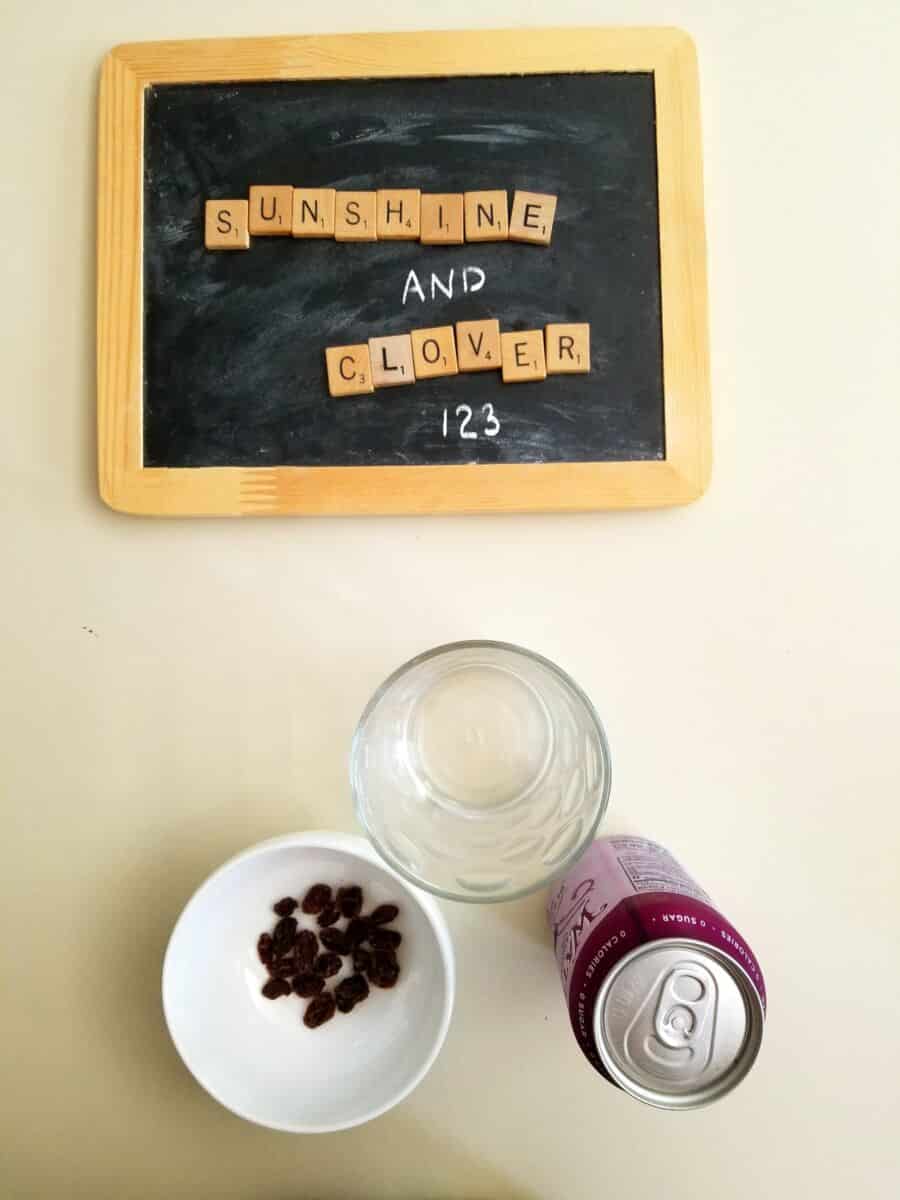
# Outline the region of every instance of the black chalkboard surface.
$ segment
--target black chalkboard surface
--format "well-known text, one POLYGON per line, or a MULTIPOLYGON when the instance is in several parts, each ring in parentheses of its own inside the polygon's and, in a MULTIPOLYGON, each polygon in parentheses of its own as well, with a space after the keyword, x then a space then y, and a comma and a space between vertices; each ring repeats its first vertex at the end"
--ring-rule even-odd
POLYGON ((534 30, 150 44, 118 47, 104 63, 100 107, 98 366, 101 493, 115 508, 148 513, 420 512, 591 508, 680 503, 700 495, 708 479, 709 443, 704 242, 695 56, 689 38, 674 30, 534 30), (558 196, 551 243, 544 247, 510 241, 432 247, 417 241, 342 242, 329 238, 256 237, 239 253, 205 249, 204 202, 246 197, 254 184, 366 191, 388 188, 454 193, 516 189, 558 196), (328 394, 325 349, 489 316, 505 331, 539 330, 549 323, 590 325, 590 372, 504 385, 498 371, 459 374, 337 399, 328 394))
POLYGON ((146 92, 144 229, 145 287, 144 462, 151 467, 364 465, 662 459, 665 453, 660 316, 659 235, 653 75, 645 72, 441 79, 408 79, 156 87, 146 92), (408 243, 347 244, 328 240, 258 238, 246 254, 206 252, 201 228, 205 198, 243 196, 257 183, 359 190, 394 187, 434 192, 519 188, 559 196, 552 242, 548 248, 506 242, 437 247, 408 243), (541 328, 548 322, 590 322, 592 354, 590 375, 555 375, 538 384, 505 386, 494 372, 431 380, 337 402, 328 395, 324 366, 325 347, 488 315, 512 330, 541 328), (490 402, 501 429, 495 437, 461 438, 454 409, 464 403, 476 413, 466 431, 478 432, 478 413, 490 402), (412 268, 427 301, 411 286, 402 298, 412 268), (444 408, 453 414, 444 437, 444 408))

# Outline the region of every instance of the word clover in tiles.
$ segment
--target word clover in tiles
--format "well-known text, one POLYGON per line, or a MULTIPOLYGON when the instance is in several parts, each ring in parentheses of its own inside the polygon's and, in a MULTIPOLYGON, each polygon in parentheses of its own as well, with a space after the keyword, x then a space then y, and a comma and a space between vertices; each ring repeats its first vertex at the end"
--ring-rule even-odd
POLYGON ((516 383, 544 380, 548 374, 587 373, 590 369, 590 330, 588 324, 549 324, 543 329, 501 332, 496 319, 457 322, 455 326, 415 329, 406 334, 370 337, 368 343, 329 347, 325 352, 329 391, 334 398, 369 393, 376 389, 414 384, 417 380, 456 375, 461 372, 500 370, 503 383, 516 383))

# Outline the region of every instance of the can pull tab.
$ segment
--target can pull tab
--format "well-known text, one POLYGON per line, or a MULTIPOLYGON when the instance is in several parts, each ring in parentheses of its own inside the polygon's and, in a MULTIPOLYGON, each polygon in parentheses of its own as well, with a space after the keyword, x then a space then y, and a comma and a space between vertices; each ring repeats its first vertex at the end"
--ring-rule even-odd
POLYGON ((677 1075, 688 1070, 693 1078, 706 1067, 711 1055, 715 1020, 717 985, 711 973, 699 963, 683 962, 674 967, 655 983, 656 1002, 650 1019, 653 992, 648 996, 627 1036, 632 1056, 636 1047, 633 1041, 634 1035, 639 1036, 643 1059, 663 1075, 677 1075))

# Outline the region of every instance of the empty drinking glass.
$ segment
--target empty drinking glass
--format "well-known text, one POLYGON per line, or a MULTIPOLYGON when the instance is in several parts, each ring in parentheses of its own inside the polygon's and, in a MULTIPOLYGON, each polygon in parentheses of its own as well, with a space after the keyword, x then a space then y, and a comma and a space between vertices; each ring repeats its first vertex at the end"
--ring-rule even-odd
POLYGON ((590 701, 569 676, 547 659, 516 646, 490 640, 449 644, 419 655, 392 674, 370 700, 359 722, 351 750, 351 780, 358 817, 384 858, 410 881, 446 898, 482 902, 510 899, 533 890, 568 867, 592 839, 608 802, 610 783, 609 751, 603 728, 590 701))

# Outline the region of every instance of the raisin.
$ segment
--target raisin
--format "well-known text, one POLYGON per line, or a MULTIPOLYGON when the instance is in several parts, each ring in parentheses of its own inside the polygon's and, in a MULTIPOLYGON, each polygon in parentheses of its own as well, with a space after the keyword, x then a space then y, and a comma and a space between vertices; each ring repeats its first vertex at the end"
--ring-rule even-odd
POLYGON ((262 987, 261 991, 264 996, 269 999, 273 999, 290 994, 291 990, 291 985, 284 979, 274 978, 268 980, 262 987))
POLYGON ((370 968, 372 959, 369 951, 363 947, 358 946, 353 949, 353 968, 356 973, 367 973, 370 968))
POLYGON ((285 897, 273 905, 273 911, 280 917, 286 917, 291 915, 297 908, 297 902, 291 897, 285 897))
POLYGON ((363 896, 362 889, 357 885, 350 885, 339 889, 337 893, 337 904, 343 916, 351 919, 360 915, 363 904, 363 896))
POLYGON ((390 904, 378 905, 368 918, 373 925, 383 925, 388 924, 395 920, 399 913, 399 909, 396 905, 390 904))
POLYGON ((351 919, 345 931, 345 935, 350 946, 352 947, 360 944, 369 938, 371 927, 368 919, 359 917, 351 919))
POLYGON ((394 987, 399 976, 399 966, 395 957, 391 951, 381 950, 376 950, 373 955, 373 960, 368 974, 370 982, 375 986, 385 989, 394 987))
POLYGON ((325 986, 325 980, 318 975, 311 973, 303 973, 293 978, 292 985, 293 991, 302 998, 310 998, 322 992, 325 986))
POLYGON ((402 936, 398 931, 379 928, 371 931, 369 938, 369 942, 373 948, 379 950, 396 949, 402 941, 402 936))
POLYGON ((339 921, 341 916, 340 911, 336 906, 331 905, 323 910, 317 918, 317 922, 320 927, 331 927, 339 921))
POLYGON ((270 976, 278 978, 287 978, 297 973, 297 965, 293 956, 274 959, 270 963, 266 964, 270 976))
POLYGON ((353 997, 358 1002, 366 998, 369 994, 369 987, 367 982, 362 974, 357 973, 344 979, 337 987, 336 992, 340 992, 343 988, 344 993, 353 997))
POLYGON ((321 931, 319 935, 319 940, 324 948, 329 951, 342 955, 348 955, 351 951, 351 947, 344 932, 337 929, 327 928, 321 931))
POLYGON ((305 1011, 303 1019, 305 1025, 309 1028, 313 1029, 318 1027, 334 1017, 336 1009, 336 1002, 334 996, 329 992, 324 992, 310 1001, 305 1011))
POLYGON ((320 883, 312 886, 305 895, 301 906, 304 913, 314 915, 321 912, 332 903, 332 890, 330 886, 320 883))
POLYGON ((335 953, 323 953, 315 960, 314 969, 316 973, 326 978, 329 978, 339 973, 342 967, 342 962, 340 956, 335 953))
POLYGON ((344 1014, 350 1013, 356 1005, 357 1001, 351 997, 341 994, 336 991, 335 996, 337 1011, 344 1014))
POLYGON ((293 946, 298 924, 295 918, 288 916, 278 921, 273 931, 273 940, 274 950, 277 955, 282 955, 290 951, 293 946))
POLYGON ((309 930, 302 930, 297 933, 295 940, 295 959, 301 972, 311 970, 314 961, 318 951, 318 940, 315 933, 309 930))
POLYGON ((340 981, 335 990, 335 997, 338 1010, 343 1013, 349 1013, 355 1006, 369 995, 369 986, 364 977, 357 974, 340 981))
POLYGON ((269 964, 272 960, 274 956, 274 952, 272 938, 270 934, 264 932, 260 935, 257 945, 258 956, 263 964, 269 964))

